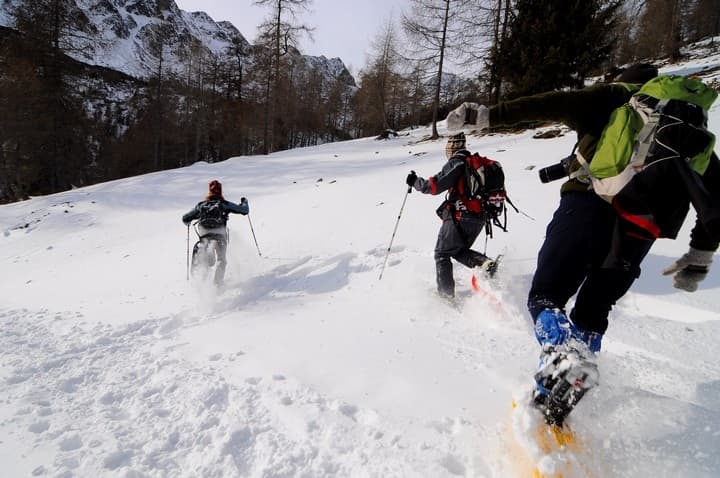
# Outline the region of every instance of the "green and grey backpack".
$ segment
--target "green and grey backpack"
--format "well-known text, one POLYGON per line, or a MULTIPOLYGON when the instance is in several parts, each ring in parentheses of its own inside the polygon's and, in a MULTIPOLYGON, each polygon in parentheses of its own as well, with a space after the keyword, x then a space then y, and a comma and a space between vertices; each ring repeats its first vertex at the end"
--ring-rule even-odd
MULTIPOLYGON (((707 113, 719 93, 700 81, 681 76, 670 75, 655 77, 634 92, 629 102, 615 110, 603 132, 591 161, 584 168, 590 179, 594 191, 601 197, 614 205, 616 210, 626 219, 641 227, 652 237, 671 237, 676 231, 664 232, 662 223, 658 225, 652 210, 667 202, 661 196, 662 192, 652 189, 656 186, 667 185, 668 179, 677 168, 700 176, 704 174, 713 152, 715 137, 707 128, 707 113)), ((637 87, 626 85, 632 91, 637 87)))

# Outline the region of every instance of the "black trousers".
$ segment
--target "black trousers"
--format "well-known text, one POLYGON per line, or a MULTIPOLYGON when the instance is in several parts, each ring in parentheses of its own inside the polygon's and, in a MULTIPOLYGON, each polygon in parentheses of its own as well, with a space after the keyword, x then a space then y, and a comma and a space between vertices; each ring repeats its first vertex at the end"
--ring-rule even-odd
POLYGON ((653 241, 636 237, 622 219, 617 215, 612 206, 592 192, 568 192, 563 195, 551 221, 547 227, 545 240, 538 254, 537 266, 528 299, 528 307, 533 321, 544 308, 557 308, 564 311, 568 300, 577 292, 576 303, 569 317, 579 329, 604 334, 607 328, 609 311, 628 290, 640 273, 640 264, 649 251, 653 241))
POLYGON ((456 221, 449 217, 445 218, 438 234, 434 255, 436 266, 436 276, 438 291, 443 296, 454 297, 455 287, 451 258, 470 268, 481 265, 487 260, 487 256, 470 248, 473 244, 485 225, 484 217, 480 215, 468 215, 456 221))

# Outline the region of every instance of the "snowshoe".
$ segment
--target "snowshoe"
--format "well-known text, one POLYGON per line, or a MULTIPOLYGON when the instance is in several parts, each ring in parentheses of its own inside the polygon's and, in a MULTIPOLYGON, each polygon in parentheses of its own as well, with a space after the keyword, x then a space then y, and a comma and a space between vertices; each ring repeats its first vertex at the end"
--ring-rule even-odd
POLYGON ((493 260, 486 261, 489 263, 485 269, 487 277, 492 279, 495 275, 497 271, 503 256, 504 255, 500 254, 493 260))
POLYGON ((201 238, 195 245, 193 249, 191 271, 193 275, 201 274, 204 278, 209 269, 215 265, 216 259, 216 255, 214 245, 211 241, 201 238))
POLYGON ((541 363, 535 375, 535 379, 537 386, 533 396, 533 404, 542 414, 547 424, 561 427, 566 418, 589 389, 597 385, 599 381, 599 375, 596 363, 592 359, 592 355, 584 344, 571 340, 571 343, 557 346, 544 346, 541 358, 541 363))
POLYGON ((497 271, 501 260, 504 254, 500 254, 494 259, 488 258, 482 265, 478 266, 478 270, 487 278, 493 278, 497 271))

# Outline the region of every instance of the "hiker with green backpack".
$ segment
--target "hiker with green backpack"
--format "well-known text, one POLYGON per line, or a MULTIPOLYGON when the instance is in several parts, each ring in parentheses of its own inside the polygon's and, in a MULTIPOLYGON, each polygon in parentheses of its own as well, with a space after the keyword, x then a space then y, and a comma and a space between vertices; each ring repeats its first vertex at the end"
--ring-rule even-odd
POLYGON ((640 63, 627 68, 611 81, 576 90, 548 92, 500 103, 491 107, 466 102, 447 116, 448 131, 475 130, 527 121, 560 121, 578 133, 573 153, 556 165, 539 170, 542 182, 564 178, 559 205, 547 227, 545 240, 538 254, 537 264, 528 298, 528 307, 534 323, 535 335, 542 348, 532 403, 543 413, 547 423, 559 426, 584 394, 599 381, 595 359, 608 326, 608 313, 640 274, 640 266, 656 238, 675 238, 685 219, 691 202, 698 213, 688 252, 662 272, 674 277, 674 287, 692 292, 705 277, 720 242, 720 162, 713 151, 715 137, 706 130, 707 111, 718 93, 699 81, 677 76, 658 76, 655 66, 640 63), (575 305, 567 315, 566 303, 576 293, 575 305))

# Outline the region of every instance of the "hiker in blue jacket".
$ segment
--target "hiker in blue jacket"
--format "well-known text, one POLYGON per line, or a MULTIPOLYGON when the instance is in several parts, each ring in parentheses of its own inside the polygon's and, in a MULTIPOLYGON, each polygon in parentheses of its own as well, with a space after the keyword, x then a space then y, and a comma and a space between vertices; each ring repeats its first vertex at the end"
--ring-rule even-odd
POLYGON ((222 184, 216 180, 209 182, 209 191, 206 197, 182 217, 183 223, 188 227, 192 221, 197 220, 197 228, 199 239, 193 248, 192 265, 194 271, 201 265, 209 267, 216 263, 214 279, 215 285, 219 287, 223 285, 226 263, 226 256, 228 240, 227 221, 230 213, 235 213, 245 215, 249 214, 249 207, 246 197, 241 198, 240 204, 236 204, 224 199, 222 192, 222 184))

